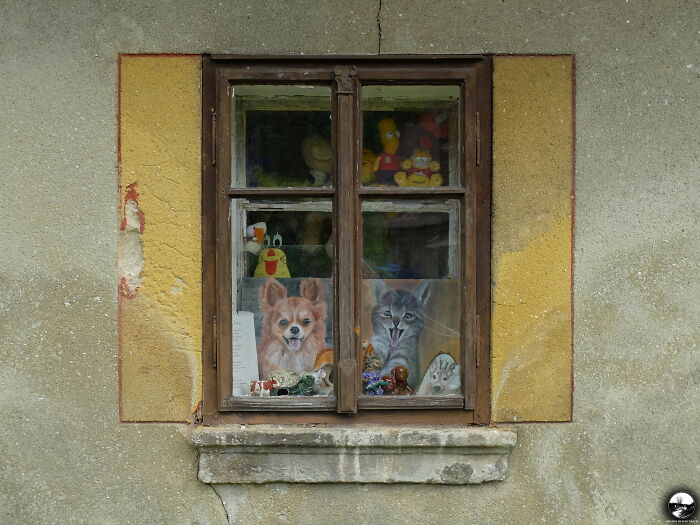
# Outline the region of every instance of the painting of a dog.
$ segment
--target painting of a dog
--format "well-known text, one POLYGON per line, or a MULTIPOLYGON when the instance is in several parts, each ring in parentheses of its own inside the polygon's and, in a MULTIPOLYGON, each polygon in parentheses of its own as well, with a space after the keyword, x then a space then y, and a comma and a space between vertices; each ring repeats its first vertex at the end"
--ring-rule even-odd
POLYGON ((326 320, 328 309, 325 299, 325 288, 321 279, 311 278, 302 280, 299 287, 300 297, 287 297, 287 288, 276 279, 270 277, 259 290, 259 306, 263 316, 263 322, 260 341, 258 345, 258 360, 260 377, 264 378, 277 369, 289 369, 298 373, 312 371, 318 353, 324 349, 324 342, 326 335, 326 320))

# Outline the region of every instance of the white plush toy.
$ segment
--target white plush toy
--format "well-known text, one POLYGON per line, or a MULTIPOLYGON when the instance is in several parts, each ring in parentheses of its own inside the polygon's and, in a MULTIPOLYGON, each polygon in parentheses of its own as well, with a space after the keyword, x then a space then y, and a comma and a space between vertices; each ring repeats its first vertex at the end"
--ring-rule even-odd
POLYGON ((258 255, 262 248, 264 243, 264 239, 267 232, 267 227, 265 222, 259 222, 248 226, 246 229, 246 236, 249 240, 246 244, 246 250, 254 255, 258 255))

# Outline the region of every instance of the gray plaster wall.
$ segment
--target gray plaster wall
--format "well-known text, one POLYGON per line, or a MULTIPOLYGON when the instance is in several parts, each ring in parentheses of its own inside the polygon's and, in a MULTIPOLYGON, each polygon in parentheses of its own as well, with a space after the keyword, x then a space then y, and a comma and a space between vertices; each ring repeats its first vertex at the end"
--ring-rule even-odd
POLYGON ((574 53, 577 61, 577 117, 575 331, 575 422, 568 424, 527 424, 516 426, 519 436, 508 481, 479 486, 263 485, 221 489, 231 522, 306 523, 663 523, 664 496, 675 486, 686 485, 700 494, 700 360, 698 356, 698 231, 700 3, 690 0, 547 1, 543 0, 463 1, 229 1, 109 2, 50 0, 40 2, 0 0, 0 421, 0 523, 224 523, 227 517, 218 494, 196 480, 196 454, 177 424, 118 424, 116 354, 116 61, 118 52, 368 54, 381 53, 574 53))

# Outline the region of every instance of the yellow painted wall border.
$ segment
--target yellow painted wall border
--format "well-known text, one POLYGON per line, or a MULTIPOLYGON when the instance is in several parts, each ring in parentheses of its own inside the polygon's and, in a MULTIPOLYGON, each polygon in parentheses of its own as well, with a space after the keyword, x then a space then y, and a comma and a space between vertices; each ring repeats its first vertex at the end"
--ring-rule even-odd
POLYGON ((536 421, 571 421, 573 408, 573 239, 575 135, 575 61, 572 55, 494 56, 493 106, 492 333, 492 419, 498 422, 536 421))
POLYGON ((120 207, 118 247, 119 277, 118 302, 120 414, 121 421, 188 421, 201 397, 201 57, 197 55, 120 55, 118 93, 118 153, 120 207))

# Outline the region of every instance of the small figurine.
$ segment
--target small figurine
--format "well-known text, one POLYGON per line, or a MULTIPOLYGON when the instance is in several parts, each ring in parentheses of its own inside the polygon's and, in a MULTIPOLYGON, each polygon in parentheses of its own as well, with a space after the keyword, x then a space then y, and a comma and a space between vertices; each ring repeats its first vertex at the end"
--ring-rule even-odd
POLYGON ((267 232, 267 226, 265 222, 259 222, 246 227, 246 237, 249 239, 246 244, 246 251, 255 255, 259 254, 263 247, 264 239, 267 232))
POLYGON ((461 389, 460 370, 459 366, 455 360, 450 354, 442 353, 436 356, 430 364, 415 395, 420 396, 459 395, 461 389))
POLYGON ((394 176, 400 168, 400 164, 398 155, 400 131, 398 131, 394 120, 390 118, 384 118, 378 122, 378 129, 383 151, 374 161, 373 169, 375 177, 375 183, 381 185, 395 185, 394 176))
POLYGON ((296 385, 290 388, 287 395, 292 395, 311 396, 315 393, 314 389, 315 385, 315 378, 312 374, 307 372, 303 372, 300 376, 299 380, 296 385))
POLYGON ((373 345, 367 340, 363 339, 361 342, 362 353, 361 354, 361 360, 360 362, 365 364, 366 367, 368 357, 375 354, 375 350, 373 345))
POLYGON ((333 384, 330 379, 332 368, 332 363, 327 363, 310 373, 315 377, 315 384, 313 388, 315 395, 331 395, 333 392, 333 384))
POLYGON ((266 246, 260 253, 257 266, 254 272, 254 277, 264 277, 287 278, 291 277, 287 266, 286 255, 280 248, 282 245, 282 238, 278 233, 273 238, 273 246, 270 248, 269 240, 269 236, 265 236, 266 246))
POLYGON ((422 187, 428 187, 441 186, 443 181, 442 175, 438 173, 433 173, 440 170, 440 163, 433 161, 429 152, 425 150, 416 150, 410 158, 403 161, 401 165, 402 171, 397 172, 394 176, 394 180, 399 186, 422 187))
POLYGON ((384 395, 384 388, 388 385, 388 381, 381 377, 380 372, 379 372, 384 362, 383 358, 377 354, 372 354, 367 356, 365 363, 365 368, 362 374, 362 382, 363 390, 366 394, 371 396, 384 395))
POLYGON ((272 379, 273 380, 268 380, 260 381, 254 380, 250 381, 250 396, 260 396, 267 397, 271 395, 271 393, 279 384, 276 380, 272 379))
POLYGON ((412 388, 408 385, 408 378, 410 373, 407 367, 399 365, 391 369, 391 376, 385 376, 381 379, 387 381, 387 385, 383 387, 385 392, 385 393, 393 395, 411 395, 413 392, 412 388))
POLYGON ((266 377, 264 381, 268 381, 275 380, 278 384, 271 392, 271 396, 278 396, 289 395, 290 390, 298 384, 300 379, 300 375, 293 371, 285 369, 276 370, 266 377))
POLYGON ((323 186, 327 184, 331 171, 332 151, 330 142, 325 138, 318 134, 314 133, 306 137, 303 141, 301 145, 302 154, 305 162, 310 169, 310 173, 314 181, 312 186, 323 186))
POLYGON ((369 185, 375 182, 375 175, 373 169, 374 163, 376 159, 376 156, 374 152, 368 149, 363 149, 362 153, 361 174, 362 172, 361 181, 362 185, 369 185))

